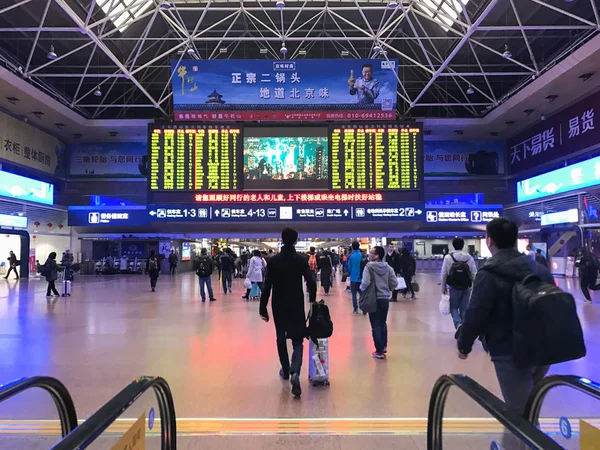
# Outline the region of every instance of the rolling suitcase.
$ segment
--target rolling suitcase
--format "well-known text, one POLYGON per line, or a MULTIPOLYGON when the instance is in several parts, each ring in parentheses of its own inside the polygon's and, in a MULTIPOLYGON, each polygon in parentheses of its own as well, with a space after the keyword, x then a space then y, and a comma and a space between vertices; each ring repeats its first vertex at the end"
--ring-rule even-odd
POLYGON ((314 343, 311 339, 309 342, 309 380, 313 386, 322 385, 329 386, 329 362, 328 339, 317 339, 317 343, 314 343))
POLYGON ((64 279, 62 283, 62 296, 65 297, 70 297, 71 295, 71 281, 66 279, 64 279))

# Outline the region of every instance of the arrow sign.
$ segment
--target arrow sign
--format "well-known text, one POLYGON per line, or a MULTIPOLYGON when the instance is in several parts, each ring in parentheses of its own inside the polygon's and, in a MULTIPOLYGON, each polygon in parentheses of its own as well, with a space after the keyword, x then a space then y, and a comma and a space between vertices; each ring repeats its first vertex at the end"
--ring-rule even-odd
POLYGON ((220 210, 218 209, 215 210, 215 215, 218 217, 220 214, 220 210))
POLYGON ((156 211, 153 210, 149 212, 150 215, 155 216, 156 215, 156 211))
POLYGON ((421 215, 422 214, 422 210, 418 209, 420 210, 416 210, 415 212, 417 215, 421 215))
POLYGON ((348 216, 349 212, 346 208, 344 211, 344 216, 348 216))

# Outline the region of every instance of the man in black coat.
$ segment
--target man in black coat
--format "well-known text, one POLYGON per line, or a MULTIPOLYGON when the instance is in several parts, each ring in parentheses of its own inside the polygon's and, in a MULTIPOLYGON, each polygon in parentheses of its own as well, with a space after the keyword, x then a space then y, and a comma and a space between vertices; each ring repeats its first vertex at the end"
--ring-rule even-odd
MULTIPOLYGON (((388 244, 388 247, 385 258, 385 262, 392 268, 397 276, 401 276, 400 258, 400 254, 396 250, 394 244, 388 244)), ((397 301, 398 290, 394 290, 393 292, 391 301, 397 301)))
POLYGON ((309 268, 307 257, 296 253, 295 246, 299 234, 293 229, 287 228, 282 231, 282 238, 283 246, 280 253, 269 258, 267 266, 266 277, 260 303, 260 316, 264 321, 269 322, 269 315, 267 306, 273 289, 272 310, 276 331, 278 352, 281 365, 280 376, 284 379, 291 379, 292 393, 296 397, 301 395, 301 388, 299 379, 303 356, 303 341, 307 336, 305 305, 303 285, 303 277, 308 289, 310 302, 316 302, 316 285, 309 268), (286 339, 291 339, 293 346, 292 358, 290 363, 287 347, 286 339))

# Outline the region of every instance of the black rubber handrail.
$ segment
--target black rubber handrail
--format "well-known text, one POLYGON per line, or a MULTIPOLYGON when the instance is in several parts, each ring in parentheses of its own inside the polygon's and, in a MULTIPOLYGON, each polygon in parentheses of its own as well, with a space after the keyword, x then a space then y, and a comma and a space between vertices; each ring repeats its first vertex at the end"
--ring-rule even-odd
POLYGON ((462 375, 443 375, 436 382, 433 388, 429 404, 427 446, 428 450, 442 450, 443 446, 442 437, 443 420, 445 404, 450 387, 455 386, 466 394, 509 430, 513 434, 531 449, 542 450, 564 450, 564 449, 517 413, 509 408, 506 404, 469 377, 462 375))
POLYGON ((63 383, 54 378, 45 376, 36 376, 32 377, 19 379, 0 386, 0 402, 7 400, 27 390, 34 388, 39 388, 48 392, 52 398, 58 411, 61 427, 62 436, 64 437, 76 428, 78 424, 75 407, 71 396, 68 390, 63 383))
POLYGON ((176 426, 176 418, 173 399, 168 383, 162 378, 145 376, 136 379, 115 396, 56 445, 51 450, 62 450, 85 449, 93 442, 145 392, 153 387, 157 398, 160 416, 161 432, 161 450, 176 450, 176 441, 177 437, 176 426))
POLYGON ((533 424, 538 423, 542 405, 546 396, 551 389, 561 386, 566 386, 586 394, 600 401, 600 384, 586 378, 570 375, 553 375, 544 378, 534 386, 533 390, 528 398, 524 416, 533 424))

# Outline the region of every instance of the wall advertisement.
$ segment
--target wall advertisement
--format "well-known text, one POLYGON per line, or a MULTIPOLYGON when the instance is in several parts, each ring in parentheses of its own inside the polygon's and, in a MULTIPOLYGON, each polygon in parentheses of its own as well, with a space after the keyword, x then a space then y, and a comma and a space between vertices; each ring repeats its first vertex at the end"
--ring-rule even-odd
POLYGON ((424 173, 426 177, 503 175, 505 171, 504 156, 504 145, 502 141, 426 141, 424 143, 424 173))
POLYGON ((69 145, 70 163, 69 172, 71 177, 86 178, 144 178, 147 174, 147 147, 145 143, 139 142, 123 143, 78 143, 69 145))

